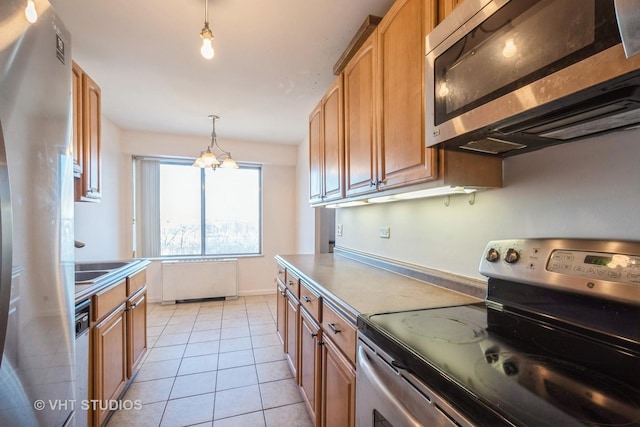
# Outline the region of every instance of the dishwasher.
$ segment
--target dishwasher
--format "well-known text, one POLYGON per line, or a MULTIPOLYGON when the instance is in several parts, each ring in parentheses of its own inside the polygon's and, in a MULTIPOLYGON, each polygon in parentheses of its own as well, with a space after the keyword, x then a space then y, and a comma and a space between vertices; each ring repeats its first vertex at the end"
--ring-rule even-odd
POLYGON ((76 397, 74 408, 75 408, 76 427, 86 427, 88 424, 88 413, 85 402, 87 402, 89 397, 88 393, 89 379, 89 330, 90 308, 90 301, 88 299, 77 304, 75 308, 75 329, 76 337, 75 341, 76 347, 75 361, 76 397))

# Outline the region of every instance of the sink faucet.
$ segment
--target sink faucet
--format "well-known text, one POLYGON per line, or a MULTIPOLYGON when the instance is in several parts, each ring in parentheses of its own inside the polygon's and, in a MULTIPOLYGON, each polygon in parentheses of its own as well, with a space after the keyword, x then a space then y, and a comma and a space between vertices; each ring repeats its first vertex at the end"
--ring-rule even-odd
POLYGON ((74 244, 75 248, 83 248, 85 245, 85 243, 75 240, 74 239, 74 244))

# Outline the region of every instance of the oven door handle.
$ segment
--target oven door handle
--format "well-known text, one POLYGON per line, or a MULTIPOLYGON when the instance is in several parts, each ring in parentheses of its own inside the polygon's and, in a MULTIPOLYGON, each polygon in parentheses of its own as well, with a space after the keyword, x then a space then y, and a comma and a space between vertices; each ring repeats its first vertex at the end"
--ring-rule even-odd
POLYGON ((381 392, 391 405, 395 407, 397 411, 401 413, 403 417, 412 425, 418 427, 424 425, 418 421, 408 410, 394 395, 385 385, 384 383, 376 373, 373 366, 370 363, 364 347, 360 346, 358 348, 358 364, 361 369, 358 372, 366 376, 371 383, 375 386, 375 388, 381 392))

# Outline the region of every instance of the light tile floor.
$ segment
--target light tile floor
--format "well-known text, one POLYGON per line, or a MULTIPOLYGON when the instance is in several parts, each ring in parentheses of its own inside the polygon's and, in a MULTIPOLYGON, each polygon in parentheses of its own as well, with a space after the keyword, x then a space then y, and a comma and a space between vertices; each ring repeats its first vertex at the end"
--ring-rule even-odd
POLYGON ((249 427, 312 426, 312 422, 285 358, 275 328, 276 296, 241 297, 236 300, 199 302, 171 305, 149 304, 148 309, 148 350, 139 372, 122 400, 122 407, 135 407, 117 411, 109 421, 108 427, 131 426, 185 426, 192 425, 216 427, 249 427), (142 409, 132 404, 137 400, 142 402, 142 409))

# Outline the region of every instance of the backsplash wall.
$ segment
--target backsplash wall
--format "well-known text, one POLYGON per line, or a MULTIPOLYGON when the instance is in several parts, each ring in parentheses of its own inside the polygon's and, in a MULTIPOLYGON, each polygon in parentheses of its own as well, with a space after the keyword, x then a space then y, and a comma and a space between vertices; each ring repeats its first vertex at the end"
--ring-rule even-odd
POLYGON ((343 225, 343 237, 336 237, 336 245, 392 259, 451 272, 471 277, 482 278, 477 271, 483 249, 489 240, 508 238, 559 237, 634 240, 640 241, 640 143, 640 130, 634 130, 553 147, 506 159, 503 164, 504 188, 476 193, 475 204, 470 205, 467 196, 452 196, 448 208, 444 203, 444 197, 338 209, 336 213, 336 224, 343 225), (390 239, 381 239, 378 235, 381 227, 390 227, 390 239))

